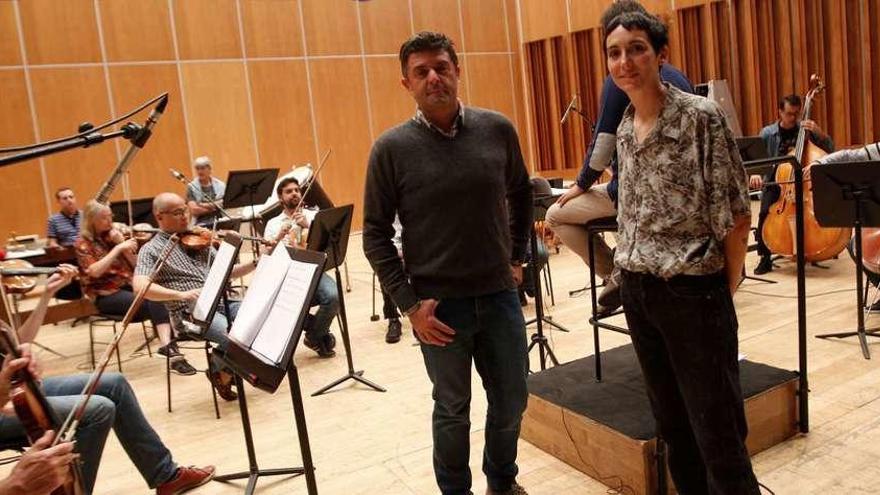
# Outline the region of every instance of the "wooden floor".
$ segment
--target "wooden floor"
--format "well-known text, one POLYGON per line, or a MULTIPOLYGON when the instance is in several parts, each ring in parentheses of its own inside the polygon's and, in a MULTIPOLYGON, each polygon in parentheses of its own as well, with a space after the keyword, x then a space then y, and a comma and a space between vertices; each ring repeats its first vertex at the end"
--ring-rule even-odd
MULTIPOLYGON (((296 356, 304 392, 306 413, 320 494, 436 494, 431 464, 430 389, 419 352, 407 328, 400 344, 384 344, 384 322, 371 322, 371 271, 363 256, 360 237, 354 235, 349 251, 350 292, 346 296, 356 368, 365 370, 365 376, 389 388, 383 394, 349 383, 324 397, 312 398, 307 394, 345 373, 345 359, 341 353, 333 360, 319 360, 307 348, 298 351, 296 356)), ((856 340, 824 341, 809 338, 811 432, 758 455, 754 461, 758 478, 778 494, 880 494, 880 345, 871 346, 877 357, 869 362, 862 358, 856 340)), ((219 474, 246 469, 246 457, 237 403, 221 403, 222 420, 214 419, 208 384, 202 376, 173 376, 174 413, 165 412, 164 361, 135 355, 122 364, 149 418, 180 464, 215 464, 219 474)), ((789 369, 797 368, 795 265, 784 260, 769 277, 780 282, 774 285, 747 281, 735 297, 740 323, 741 351, 751 360, 789 369)), ((584 286, 586 267, 567 249, 551 258, 556 305, 548 310, 556 320, 571 329, 571 333, 552 332, 549 339, 562 362, 592 353, 592 334, 586 325, 588 296, 570 298, 567 292, 584 286)), ((828 269, 809 268, 807 285, 809 334, 855 327, 854 266, 846 255, 827 263, 828 269)), ((285 384, 274 396, 248 388, 250 407, 260 465, 267 468, 301 464, 288 391, 285 384)), ((608 493, 606 487, 521 440, 519 457, 520 481, 532 495, 608 493)), ((48 375, 73 373, 86 367, 88 340, 86 325, 43 327, 38 341, 70 356, 62 359, 42 351, 41 358, 48 375)), ((148 493, 146 486, 112 434, 104 454, 95 494, 148 493)), ((474 472, 474 491, 479 495, 485 490, 485 479, 479 471, 486 400, 475 373, 470 457, 474 472)), ((305 494, 303 479, 268 478, 259 483, 258 493, 305 494)), ((242 493, 243 485, 212 483, 191 493, 214 494, 242 493)), ((123 340, 123 355, 128 357, 143 340, 138 327, 133 327, 123 340)), ((605 348, 628 342, 625 336, 602 333, 605 348)), ((202 368, 205 358, 197 351, 188 351, 192 362, 202 368)), ((756 262, 752 254, 747 261, 750 273, 756 262)), ((872 316, 868 321, 876 326, 880 317, 872 316)), ((533 369, 537 366, 537 354, 532 354, 533 369)))

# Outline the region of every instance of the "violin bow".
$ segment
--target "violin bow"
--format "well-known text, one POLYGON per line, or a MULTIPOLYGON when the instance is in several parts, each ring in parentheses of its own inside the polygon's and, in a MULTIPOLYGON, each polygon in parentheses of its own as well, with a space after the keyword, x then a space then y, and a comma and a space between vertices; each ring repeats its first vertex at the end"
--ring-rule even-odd
POLYGON ((326 164, 327 160, 332 152, 332 148, 328 148, 327 152, 325 154, 322 158, 317 168, 314 173, 312 178, 308 185, 302 193, 301 198, 294 211, 295 212, 301 208, 306 197, 313 184, 315 184, 318 179, 318 175, 323 168, 326 164))
POLYGON ((85 411, 88 402, 94 393, 101 377, 133 318, 137 313, 145 299, 146 295, 156 276, 163 267, 172 250, 178 244, 178 237, 174 233, 166 243, 148 278, 148 282, 136 295, 124 317, 121 329, 105 349, 96 368, 83 388, 78 403, 71 411, 57 432, 52 445, 71 440, 85 411))

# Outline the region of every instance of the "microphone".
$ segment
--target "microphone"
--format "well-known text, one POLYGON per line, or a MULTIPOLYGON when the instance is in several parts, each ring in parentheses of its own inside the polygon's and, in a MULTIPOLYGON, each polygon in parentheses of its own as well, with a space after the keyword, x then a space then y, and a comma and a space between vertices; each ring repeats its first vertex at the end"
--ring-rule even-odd
POLYGON ((172 168, 169 168, 170 174, 171 172, 172 177, 181 182, 188 184, 188 181, 186 177, 180 172, 172 168))
POLYGON ((568 118, 572 110, 575 109, 575 104, 578 98, 578 94, 575 94, 570 102, 563 115, 560 121, 560 125, 564 125, 568 118))

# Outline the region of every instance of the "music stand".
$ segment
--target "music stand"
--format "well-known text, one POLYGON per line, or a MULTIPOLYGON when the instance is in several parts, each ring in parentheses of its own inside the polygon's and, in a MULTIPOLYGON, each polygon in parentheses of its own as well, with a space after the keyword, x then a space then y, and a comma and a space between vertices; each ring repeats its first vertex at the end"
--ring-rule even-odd
POLYGON ((880 161, 857 162, 824 164, 811 167, 811 176, 813 183, 814 211, 819 224, 824 227, 855 227, 855 248, 857 288, 857 327, 855 331, 821 334, 816 338, 841 338, 857 336, 865 359, 870 359, 870 351, 867 344, 867 337, 880 337, 880 327, 865 330, 863 290, 864 271, 862 247, 862 227, 880 227, 880 161))
MULTIPOLYGON (((255 218, 255 204, 262 204, 271 196, 275 194, 274 185, 279 172, 277 168, 267 169, 239 170, 230 171, 227 180, 227 184, 223 199, 223 209, 237 208, 250 206, 251 212, 251 218, 255 218)), ((253 239, 252 246, 254 257, 260 251, 257 241, 253 239)), ((257 235, 252 222, 251 221, 250 234, 253 238, 257 235)))
MULTIPOLYGON (((751 136, 747 137, 735 138, 739 153, 743 161, 743 165, 746 170, 747 174, 765 175, 769 172, 775 169, 775 165, 768 165, 764 162, 769 156, 766 145, 760 136, 751 136), (758 161, 760 164, 752 166, 751 163, 758 161)), ((765 278, 748 275, 745 270, 745 266, 743 264, 742 277, 739 283, 740 285, 746 280, 753 280, 766 283, 775 284, 777 281, 765 278)), ((747 252, 751 252, 757 250, 757 244, 752 244, 747 247, 747 252)))
POLYGON ((312 222, 309 230, 308 249, 327 253, 327 261, 323 269, 334 269, 339 301, 339 314, 342 338, 345 349, 348 369, 347 374, 311 394, 313 396, 321 395, 347 380, 351 379, 361 383, 377 391, 386 392, 385 388, 363 377, 363 370, 355 371, 348 329, 341 274, 339 268, 345 259, 354 208, 351 204, 319 211, 312 222))
MULTIPOLYGON (((140 198, 131 200, 131 212, 132 210, 131 220, 133 224, 146 223, 154 227, 158 226, 157 222, 153 214, 152 207, 153 198, 140 198)), ((129 202, 124 200, 111 202, 110 207, 112 214, 113 221, 128 224, 129 220, 128 208, 129 202)))

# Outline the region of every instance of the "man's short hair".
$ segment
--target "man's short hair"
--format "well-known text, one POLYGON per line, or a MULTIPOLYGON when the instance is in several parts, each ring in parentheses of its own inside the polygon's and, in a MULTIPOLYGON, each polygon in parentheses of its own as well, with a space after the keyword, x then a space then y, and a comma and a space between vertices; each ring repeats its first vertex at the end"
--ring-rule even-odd
POLYGON ((781 98, 778 103, 778 109, 783 110, 786 103, 793 107, 801 107, 802 103, 800 95, 795 94, 790 94, 781 98))
POLYGON ((207 156, 200 156, 194 160, 194 168, 198 168, 206 166, 210 168, 212 165, 210 158, 207 156))
POLYGON ((609 32, 608 26, 614 18, 620 15, 631 12, 637 12, 645 14, 649 13, 637 0, 619 0, 612 3, 602 14, 600 22, 603 29, 606 33, 609 32))
POLYGON ((290 184, 293 183, 297 184, 297 186, 301 186, 299 182, 296 178, 292 177, 289 177, 282 179, 276 187, 276 195, 280 198, 285 187, 290 184))
POLYGON ((458 67, 458 59, 454 47, 454 42, 443 33, 423 31, 412 36, 402 44, 399 53, 399 59, 403 76, 407 77, 407 65, 409 56, 414 53, 443 50, 447 52, 454 66, 458 67))
POLYGON ((72 192, 72 188, 65 186, 58 188, 55 193, 55 195, 56 199, 60 199, 61 192, 68 191, 68 190, 72 192))
POLYGON ((621 26, 628 31, 640 30, 646 33, 655 52, 659 54, 662 49, 668 46, 669 40, 668 30, 665 24, 657 17, 651 14, 636 12, 628 12, 617 16, 612 19, 607 26, 604 34, 603 45, 607 42, 607 38, 610 33, 621 26))

